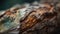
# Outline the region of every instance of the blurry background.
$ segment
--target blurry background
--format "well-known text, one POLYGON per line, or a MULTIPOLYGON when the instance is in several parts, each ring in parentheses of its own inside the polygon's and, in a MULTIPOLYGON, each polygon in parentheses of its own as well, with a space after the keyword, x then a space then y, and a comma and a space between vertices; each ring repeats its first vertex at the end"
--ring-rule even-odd
MULTIPOLYGON (((30 3, 34 1, 36 1, 36 0, 0 0, 0 10, 5 10, 15 5, 15 4, 22 4, 26 2, 30 3)), ((37 0, 37 1, 39 1, 37 0)))
POLYGON ((30 3, 34 1, 38 1, 45 2, 43 1, 48 2, 55 2, 60 1, 60 0, 0 0, 0 10, 5 10, 15 5, 16 4, 22 4, 26 2, 30 3))

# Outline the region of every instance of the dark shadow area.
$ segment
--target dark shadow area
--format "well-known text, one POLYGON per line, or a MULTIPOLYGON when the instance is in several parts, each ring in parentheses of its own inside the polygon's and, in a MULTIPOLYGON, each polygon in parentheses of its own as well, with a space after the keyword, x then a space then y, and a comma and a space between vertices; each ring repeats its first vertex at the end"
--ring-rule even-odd
POLYGON ((0 10, 5 10, 15 5, 16 4, 22 4, 26 2, 26 3, 30 3, 34 1, 39 1, 37 0, 0 0, 0 10))

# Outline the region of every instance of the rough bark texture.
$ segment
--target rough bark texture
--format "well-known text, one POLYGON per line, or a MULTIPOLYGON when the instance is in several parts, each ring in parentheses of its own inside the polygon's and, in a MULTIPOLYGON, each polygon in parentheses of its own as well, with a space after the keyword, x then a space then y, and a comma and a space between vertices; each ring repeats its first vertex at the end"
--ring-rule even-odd
POLYGON ((25 19, 21 21, 20 34, 53 34, 58 27, 57 16, 57 11, 56 11, 54 6, 49 4, 43 4, 46 6, 42 7, 41 7, 34 11, 33 9, 32 11, 25 19))
MULTIPOLYGON (((27 5, 21 5, 21 6, 19 5, 19 7, 16 8, 12 8, 8 10, 4 14, 0 15, 0 20, 4 15, 10 16, 14 18, 13 16, 16 15, 15 13, 17 13, 18 12, 19 16, 18 17, 19 17, 19 20, 16 21, 20 21, 20 28, 17 28, 17 30, 15 31, 15 27, 14 30, 15 32, 18 30, 19 31, 20 31, 19 34, 60 34, 60 3, 59 0, 42 0, 40 2, 38 2, 36 4, 35 3, 32 3, 28 5, 28 4, 27 5), (12 16, 11 15, 12 15, 12 16)), ((10 31, 9 29, 6 30, 10 31)), ((6 34, 9 34, 9 32, 7 33, 6 34)), ((5 34, 4 32, 3 34, 5 34)), ((5 17, 4 20, 5 20, 5 17)), ((2 22, 3 23, 3 21, 2 22)), ((7 18, 7 17, 6 17, 7 18)), ((5 23, 5 22, 4 23, 5 23)), ((8 23, 9 23, 9 22, 8 23)), ((19 23, 19 22, 18 22, 19 23)), ((1 28, 2 29, 2 28, 1 28)))

